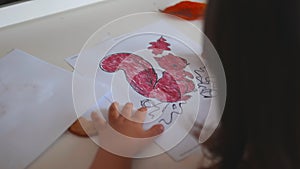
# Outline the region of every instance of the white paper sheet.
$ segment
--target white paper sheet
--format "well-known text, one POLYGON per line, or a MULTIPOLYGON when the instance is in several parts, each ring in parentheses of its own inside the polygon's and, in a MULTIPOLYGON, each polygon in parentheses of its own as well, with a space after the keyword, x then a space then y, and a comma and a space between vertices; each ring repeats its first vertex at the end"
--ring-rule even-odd
MULTIPOLYGON (((180 160, 188 156, 200 148, 197 140, 189 135, 173 148, 174 143, 171 142, 174 140, 180 140, 183 134, 188 132, 185 128, 183 123, 190 123, 194 121, 183 120, 181 124, 179 121, 179 125, 173 125, 179 115, 171 113, 177 110, 170 110, 175 106, 181 112, 180 101, 169 105, 162 103, 152 102, 156 99, 149 99, 150 102, 145 104, 154 104, 148 110, 148 119, 151 112, 160 112, 165 109, 168 113, 163 114, 156 120, 144 125, 145 128, 149 128, 154 124, 160 123, 164 124, 166 131, 171 125, 173 132, 166 132, 155 141, 159 146, 166 150, 172 149, 167 152, 174 160, 180 160), (172 124, 168 124, 161 122, 161 118, 169 122, 171 117, 172 124), (157 108, 157 110, 153 109, 157 108)), ((107 54, 117 53, 124 51, 142 51, 142 56, 148 60, 152 65, 156 62, 150 58, 152 57, 144 57, 146 56, 144 51, 149 47, 149 42, 157 40, 160 36, 159 34, 151 33, 163 29, 178 35, 179 38, 185 42, 189 42, 188 44, 199 54, 202 50, 199 44, 195 44, 187 37, 171 26, 163 22, 158 22, 147 26, 135 32, 129 33, 120 37, 115 37, 110 39, 110 43, 115 45, 107 54), (142 32, 144 31, 148 33, 139 35, 137 32, 142 32), (121 45, 116 44, 120 39, 121 45)), ((135 107, 140 107, 141 100, 147 100, 147 98, 143 98, 130 88, 130 86, 126 83, 126 79, 122 71, 112 74, 104 72, 99 69, 96 75, 96 83, 107 84, 112 91, 112 101, 114 99, 124 105, 129 100, 134 103, 135 107), (121 83, 123 87, 119 87, 121 83), (128 93, 130 94, 123 94, 128 93)), ((202 97, 189 102, 189 104, 183 106, 185 113, 199 111, 200 115, 198 116, 197 123, 202 123, 205 119, 207 110, 210 105, 210 99, 206 99, 202 97), (195 105, 200 102, 200 108, 195 110, 194 109, 195 105)), ((172 49, 175 54, 186 56, 186 54, 191 55, 191 52, 186 51, 189 49, 184 50, 182 45, 177 41, 171 38, 166 37, 167 40, 171 42, 172 49)), ((203 66, 199 61, 190 56, 188 60, 191 66, 191 71, 196 79, 199 75, 198 68, 203 66)), ((74 67, 78 56, 72 56, 65 59, 74 69, 74 67)), ((108 50, 104 47, 109 43, 107 40, 103 45, 99 44, 98 48, 105 50, 108 50)), ((96 92, 97 97, 103 97, 101 92, 96 92)), ((199 97, 195 92, 193 97, 199 97)), ((96 91, 99 89, 96 84, 96 91)), ((195 80, 195 84, 197 84, 198 80, 195 80)), ((105 56, 98 56, 101 58, 105 56)), ((155 67, 159 67, 157 64, 155 67)))
POLYGON ((19 50, 14 50, 5 57, 0 59, 0 146, 0 164, 2 169, 23 169, 34 160, 52 144, 76 119, 76 115, 73 106, 71 85, 72 79, 72 74, 58 67, 49 64, 19 50))

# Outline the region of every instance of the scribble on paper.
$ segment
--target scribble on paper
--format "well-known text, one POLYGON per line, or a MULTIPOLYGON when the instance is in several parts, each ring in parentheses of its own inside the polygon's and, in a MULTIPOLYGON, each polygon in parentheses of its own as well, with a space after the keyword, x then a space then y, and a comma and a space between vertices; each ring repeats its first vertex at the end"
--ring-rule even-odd
POLYGON ((148 99, 145 99, 140 101, 141 102, 141 106, 144 107, 146 107, 148 110, 148 115, 152 118, 150 119, 154 119, 156 115, 155 115, 160 109, 159 105, 160 105, 163 103, 161 102, 157 104, 155 104, 152 100, 148 99))
MULTIPOLYGON (((178 103, 178 109, 175 103, 173 103, 172 105, 171 103, 172 109, 172 111, 170 113, 170 119, 168 120, 164 118, 163 118, 159 120, 159 123, 163 123, 162 122, 168 125, 171 125, 169 124, 173 123, 174 117, 176 114, 178 115, 182 114, 183 111, 182 106, 183 103, 178 103)), ((167 113, 166 111, 168 106, 171 104, 169 102, 162 111, 163 113, 167 113)))
POLYGON ((215 91, 216 90, 212 89, 212 85, 209 77, 205 66, 203 66, 198 69, 194 70, 194 72, 196 75, 196 77, 195 77, 198 83, 197 82, 197 87, 199 91, 199 94, 205 98, 211 98, 215 96, 215 91))
POLYGON ((167 103, 161 102, 155 103, 151 100, 150 99, 146 99, 141 101, 141 106, 146 107, 152 111, 148 111, 148 115, 150 116, 150 119, 158 119, 157 122, 159 123, 163 123, 167 125, 169 125, 173 123, 176 115, 179 115, 183 113, 183 109, 182 105, 186 103, 184 102, 167 103), (163 116, 161 117, 156 117, 161 114, 163 116))

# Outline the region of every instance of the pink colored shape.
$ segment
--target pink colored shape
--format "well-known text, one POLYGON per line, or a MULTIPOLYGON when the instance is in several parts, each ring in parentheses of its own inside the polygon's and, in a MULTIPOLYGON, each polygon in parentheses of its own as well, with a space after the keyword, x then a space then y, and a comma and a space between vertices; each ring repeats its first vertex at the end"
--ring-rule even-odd
POLYGON ((148 43, 152 45, 149 47, 148 48, 148 49, 152 49, 152 53, 156 55, 161 54, 162 54, 164 50, 170 51, 171 49, 169 48, 170 44, 166 42, 166 39, 165 39, 162 37, 155 42, 152 42, 148 43))
POLYGON ((179 87, 180 92, 182 96, 186 94, 187 93, 192 92, 195 88, 195 86, 192 80, 189 80, 195 77, 191 74, 191 73, 184 70, 184 68, 188 65, 187 60, 177 56, 174 56, 174 55, 170 53, 170 54, 160 57, 155 57, 155 59, 162 68, 166 70, 174 79, 179 87), (190 79, 186 78, 189 77, 190 79))

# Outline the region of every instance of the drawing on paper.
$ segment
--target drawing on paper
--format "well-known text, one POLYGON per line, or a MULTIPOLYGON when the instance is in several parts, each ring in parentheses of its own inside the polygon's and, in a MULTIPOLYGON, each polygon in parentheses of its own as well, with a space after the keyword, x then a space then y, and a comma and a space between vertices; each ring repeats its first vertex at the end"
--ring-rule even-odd
POLYGON ((148 108, 148 118, 153 121, 154 120, 159 123, 169 126, 184 112, 183 107, 192 97, 193 93, 197 93, 201 96, 206 99, 213 97, 213 91, 210 86, 210 81, 205 67, 195 68, 190 71, 186 69, 189 64, 187 59, 184 58, 187 56, 179 56, 173 53, 172 50, 171 45, 166 38, 162 36, 158 36, 157 40, 147 43, 150 45, 145 47, 151 58, 152 63, 140 54, 128 52, 113 52, 103 58, 98 66, 105 72, 114 73, 120 71, 124 73, 126 80, 133 90, 135 92, 142 96, 139 100, 140 106, 148 108))
MULTIPOLYGON (((159 123, 163 122, 168 125, 172 123, 175 115, 180 115, 183 111, 182 107, 182 103, 179 103, 177 107, 177 105, 173 103, 171 106, 172 110, 171 108, 170 118, 171 119, 167 120, 163 118, 159 120, 159 123)), ((169 102, 164 108, 162 111, 164 114, 167 108, 170 104, 169 102)))
POLYGON ((151 120, 155 118, 160 111, 161 109, 161 113, 166 115, 164 116, 163 114, 162 117, 157 120, 158 123, 162 123, 168 125, 172 124, 174 120, 177 117, 183 113, 183 104, 187 104, 186 103, 185 101, 181 101, 172 103, 168 103, 160 102, 156 103, 149 99, 146 99, 141 101, 141 106, 143 107, 147 107, 148 111, 148 115, 149 115, 151 120))
POLYGON ((205 98, 211 98, 215 96, 217 91, 213 90, 211 81, 208 75, 208 73, 205 66, 203 66, 198 69, 194 70, 194 72, 196 75, 195 77, 197 81, 197 87, 199 91, 199 94, 205 98))
POLYGON ((195 89, 195 83, 191 80, 195 77, 191 73, 184 70, 188 64, 187 60, 179 56, 176 56, 170 53, 163 55, 163 51, 168 51, 172 50, 168 47, 171 45, 167 43, 165 37, 161 37, 155 42, 151 42, 149 43, 151 46, 147 48, 153 52, 155 60, 158 64, 164 70, 161 78, 158 78, 157 72, 149 62, 142 57, 132 53, 118 53, 112 54, 103 58, 100 64, 100 68, 104 71, 113 73, 120 70, 124 71, 127 81, 134 90, 138 93, 145 97, 149 98, 153 98, 158 100, 162 102, 172 102, 185 101, 191 98, 191 95, 187 95, 195 89))

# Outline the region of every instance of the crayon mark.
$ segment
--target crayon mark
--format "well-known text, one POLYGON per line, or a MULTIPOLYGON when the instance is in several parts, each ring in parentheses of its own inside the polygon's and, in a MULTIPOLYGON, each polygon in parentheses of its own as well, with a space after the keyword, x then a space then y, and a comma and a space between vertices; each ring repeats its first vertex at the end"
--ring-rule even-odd
POLYGON ((215 92, 211 87, 211 82, 209 77, 205 66, 203 66, 196 70, 194 70, 194 72, 196 75, 196 77, 195 77, 198 82, 197 87, 199 90, 200 91, 199 94, 205 98, 211 98, 215 96, 215 92))
MULTIPOLYGON (((183 111, 182 104, 184 103, 180 103, 178 104, 179 106, 179 111, 172 111, 170 114, 170 118, 171 119, 167 120, 163 118, 159 120, 159 124, 160 123, 164 122, 165 124, 170 125, 172 123, 173 123, 174 114, 180 115, 180 113, 181 115, 183 111)), ((172 109, 175 110, 178 108, 176 104, 174 104, 176 103, 172 104, 172 109)), ((166 110, 169 105, 170 104, 167 104, 162 111, 164 114, 166 110)))
POLYGON ((153 108, 155 109, 147 113, 151 116, 151 119, 155 118, 155 117, 154 113, 158 111, 160 109, 158 105, 162 104, 161 102, 157 104, 156 104, 152 101, 149 99, 145 99, 140 101, 142 107, 150 108, 153 109, 153 108))

